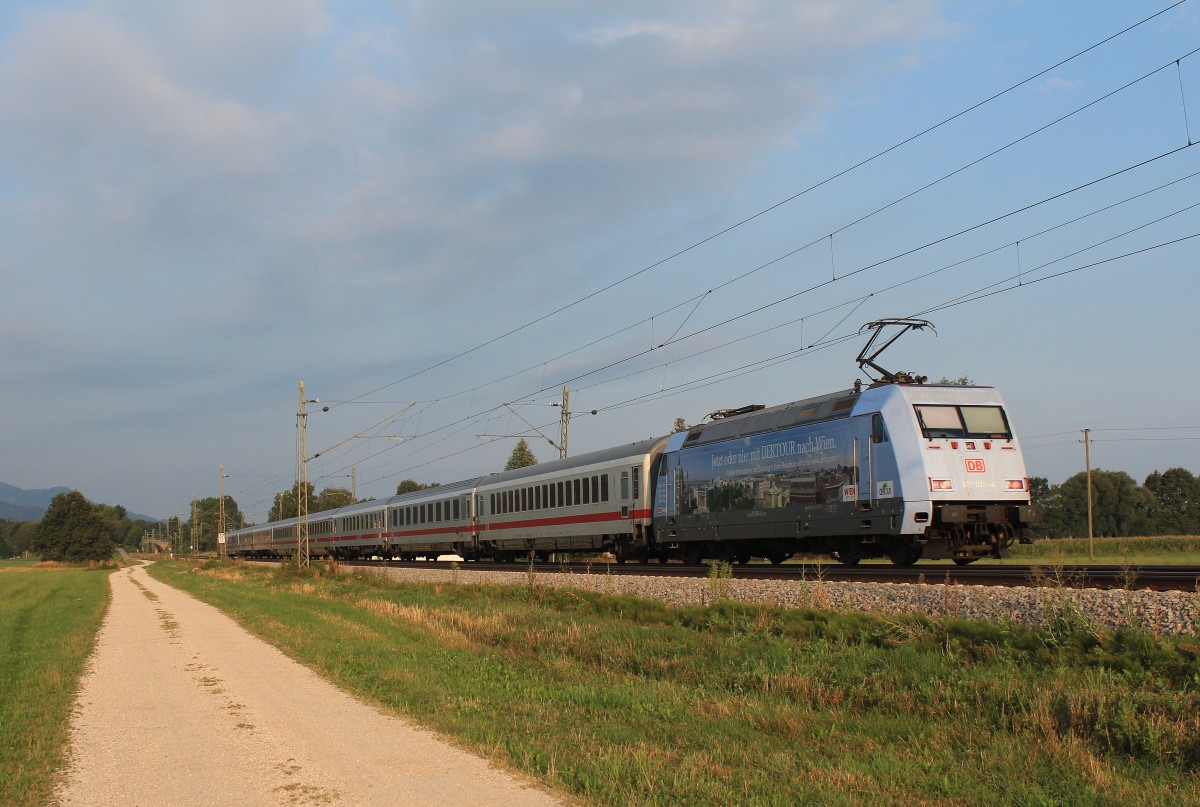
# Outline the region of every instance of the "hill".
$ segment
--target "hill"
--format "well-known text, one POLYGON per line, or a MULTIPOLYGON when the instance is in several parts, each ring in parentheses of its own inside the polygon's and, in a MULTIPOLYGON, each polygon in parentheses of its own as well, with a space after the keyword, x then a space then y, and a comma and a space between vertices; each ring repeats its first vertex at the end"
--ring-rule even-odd
MULTIPOLYGON (((12 521, 40 521, 55 496, 73 490, 66 487, 57 487, 45 489, 26 490, 0 482, 0 519, 12 521)), ((130 512, 126 515, 132 520, 155 522, 160 519, 130 512)))

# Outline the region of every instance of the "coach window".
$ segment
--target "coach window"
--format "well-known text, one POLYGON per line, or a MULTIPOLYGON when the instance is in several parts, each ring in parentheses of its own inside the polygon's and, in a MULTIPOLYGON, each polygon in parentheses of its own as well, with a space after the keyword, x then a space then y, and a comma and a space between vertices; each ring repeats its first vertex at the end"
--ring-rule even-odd
POLYGON ((592 498, 593 503, 600 503, 599 476, 591 476, 592 498))
POLYGON ((590 504, 591 502, 589 479, 586 477, 581 480, 582 488, 582 500, 583 504, 590 504))
POLYGON ((460 507, 460 503, 458 499, 455 499, 453 505, 453 519, 458 520, 461 518, 460 513, 461 511, 460 507))
POLYGON ((629 475, 628 471, 622 471, 620 479, 620 494, 622 500, 629 500, 629 475))
POLYGON ((565 502, 564 493, 564 483, 560 481, 554 485, 555 493, 553 497, 555 500, 555 507, 563 507, 565 502))
POLYGON ((609 501, 609 478, 607 473, 600 476, 600 489, 601 501, 605 502, 609 501))

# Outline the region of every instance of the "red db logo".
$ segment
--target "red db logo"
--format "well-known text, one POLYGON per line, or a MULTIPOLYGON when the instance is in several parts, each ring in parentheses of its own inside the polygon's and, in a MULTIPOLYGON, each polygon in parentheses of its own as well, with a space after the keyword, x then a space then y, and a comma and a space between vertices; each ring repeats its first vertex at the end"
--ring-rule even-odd
POLYGON ((986 467, 984 459, 972 458, 968 458, 964 460, 965 468, 968 473, 986 473, 986 467))

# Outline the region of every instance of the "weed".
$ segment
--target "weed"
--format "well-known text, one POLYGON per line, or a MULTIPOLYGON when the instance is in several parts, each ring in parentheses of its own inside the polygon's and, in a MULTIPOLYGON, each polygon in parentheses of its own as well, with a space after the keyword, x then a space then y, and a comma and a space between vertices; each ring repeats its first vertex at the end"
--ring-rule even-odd
POLYGON ((945 576, 942 586, 942 610, 945 615, 954 618, 958 618, 961 612, 964 596, 961 588, 953 583, 949 570, 947 570, 945 576))
POLYGON ((1122 584, 1122 588, 1128 591, 1133 589, 1137 582, 1138 576, 1136 567, 1130 559, 1127 549, 1123 549, 1119 574, 1122 584))
POLYGON ((711 602, 718 602, 729 599, 732 586, 732 564, 722 561, 717 561, 710 565, 708 576, 708 585, 711 602))

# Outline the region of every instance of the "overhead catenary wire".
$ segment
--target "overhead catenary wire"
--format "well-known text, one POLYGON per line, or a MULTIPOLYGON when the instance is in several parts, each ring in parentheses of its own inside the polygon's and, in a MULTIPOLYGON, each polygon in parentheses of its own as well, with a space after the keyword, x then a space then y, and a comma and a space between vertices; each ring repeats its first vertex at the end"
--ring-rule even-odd
POLYGON ((400 378, 349 399, 342 404, 357 401, 441 367, 518 333, 600 295, 713 241, 755 220, 875 161, 991 103, 1021 87, 1121 37, 1184 4, 1187 0, 1177 1, 1027 77, 921 130, 916 133, 853 164, 767 207, 640 269, 538 317, 475 346, 400 378))
MULTIPOLYGON (((1163 188, 1168 187, 1193 176, 1196 174, 1192 174, 1172 181, 1161 185, 1153 189, 1135 194, 1120 201, 1109 205, 1104 206, 1090 213, 1083 216, 1079 216, 1055 226, 1048 228, 1046 228, 1038 232, 1031 235, 1027 235, 1022 237, 1023 240, 1028 240, 1032 238, 1050 231, 1057 228, 1065 225, 1071 223, 1078 221, 1088 215, 1093 215, 1098 212, 1108 210, 1117 205, 1123 203, 1132 199, 1141 198, 1147 194, 1163 188)), ((612 367, 636 357, 643 355, 650 352, 650 350, 645 350, 617 362, 613 362, 601 368, 596 369, 576 376, 568 379, 567 383, 573 383, 579 380, 588 376, 612 367)), ((915 278, 911 278, 906 280, 899 283, 893 284, 883 289, 885 291, 894 289, 901 285, 907 284, 916 280, 925 278, 944 270, 949 267, 944 267, 941 269, 933 270, 919 275, 915 278)), ((860 300, 859 304, 872 296, 873 292, 872 294, 865 295, 860 298, 843 303, 836 306, 828 307, 825 311, 835 310, 836 309, 855 302, 860 300)), ((766 307, 761 307, 749 312, 746 312, 735 319, 741 318, 745 316, 748 316, 754 313, 757 313, 765 308, 771 306, 764 306, 766 307)), ((793 320, 789 323, 785 323, 779 326, 775 326, 759 333, 754 335, 759 335, 768 331, 777 329, 787 324, 795 324, 793 323, 799 320, 793 320)), ((717 346, 717 348, 721 347, 726 346, 730 344, 738 342, 751 337, 739 337, 741 338, 732 341, 723 345, 717 346)), ((996 248, 989 250, 979 254, 987 254, 995 251, 999 249, 1005 248, 1010 244, 1006 244, 996 248)), ((977 255, 972 257, 954 263, 950 266, 956 266, 971 260, 977 255)), ((829 284, 832 281, 825 281, 813 287, 814 288, 819 288, 829 284)), ((635 373, 631 373, 630 375, 641 374, 639 373, 645 372, 649 369, 656 369, 654 368, 645 368, 647 369, 640 370, 635 373)), ((862 269, 856 270, 850 274, 855 274, 869 268, 874 268, 872 267, 865 267, 862 269)), ((1077 187, 1085 187, 1089 185, 1094 184, 1095 181, 1093 181, 1077 187)), ((985 290, 996 284, 991 284, 982 288, 985 290)), ((1102 243, 1113 240, 1113 238, 1109 238, 1099 243, 1102 243)), ((716 348, 710 348, 700 352, 710 352, 711 350, 716 348)), ((527 397, 532 397, 539 393, 530 393, 527 397)), ((1053 261, 1048 263, 1056 263, 1062 260, 1062 258, 1053 261)), ((1080 267, 1070 271, 1077 271, 1082 268, 1089 268, 1087 267, 1080 267)), ((1059 194, 1049 198, 1058 198, 1063 194, 1059 194)), ((976 290, 975 292, 971 292, 970 294, 977 294, 982 290, 976 290)), ((814 315, 813 313, 810 313, 804 316, 809 317, 814 315)), ((1087 251, 1085 249, 1071 254, 1078 254, 1078 252, 1087 251)), ((949 307, 949 304, 943 304, 942 307, 949 307)), ((853 333, 846 338, 851 338, 855 335, 853 333)), ((1124 256, 1117 256, 1118 258, 1123 257, 1128 257, 1128 255, 1124 256)), ((623 407, 629 404, 621 404, 622 408, 623 407)), ((1088 249, 1096 245, 1094 244, 1088 247, 1088 249)), ((778 302, 770 304, 771 305, 778 304, 779 300, 778 302)), ((658 365, 655 367, 661 367, 664 365, 658 365)), ((435 429, 433 433, 441 429, 435 429)), ((1034 269, 1030 272, 1037 271, 1037 269, 1034 269)), ((1129 169, 1122 169, 1122 172, 1127 170, 1129 169)), ((726 323, 731 321, 733 320, 727 320, 726 323)), ((1101 264, 1108 261, 1102 261, 1101 264)), ((687 336, 691 336, 695 334, 690 334, 687 336)), ((686 387, 686 382, 684 385, 680 385, 686 387)), ((391 450, 389 449, 385 449, 384 451, 391 450)), ((380 454, 372 455, 373 456, 377 456, 380 454)), ((1130 255, 1137 253, 1129 253, 1130 255)), ((1045 264, 1042 266, 1049 265, 1050 264, 1045 264)), ((817 346, 815 342, 813 346, 817 346)), ((456 424, 448 424, 451 426, 456 424)), ((1115 258, 1110 260, 1117 260, 1115 258)), ((704 329, 709 331, 711 329, 704 329)), ((1091 264, 1093 265, 1099 265, 1098 264, 1091 264)), ((543 389, 538 392, 544 391, 543 389)), ((1022 208, 1027 210, 1028 208, 1022 208)), ((1140 228, 1134 228, 1139 230, 1140 228)), ((1070 257, 1069 255, 1064 257, 1070 257)), ((698 354, 692 354, 693 356, 698 354)), ((792 299, 790 298, 784 298, 787 299, 792 299)), ((798 318, 803 319, 804 317, 798 318)), ((818 340, 819 342, 823 340, 818 340)), ((495 408, 500 408, 499 406, 495 408)), ((879 264, 875 264, 874 266, 879 264)), ((382 452, 378 452, 381 454, 382 452)))

